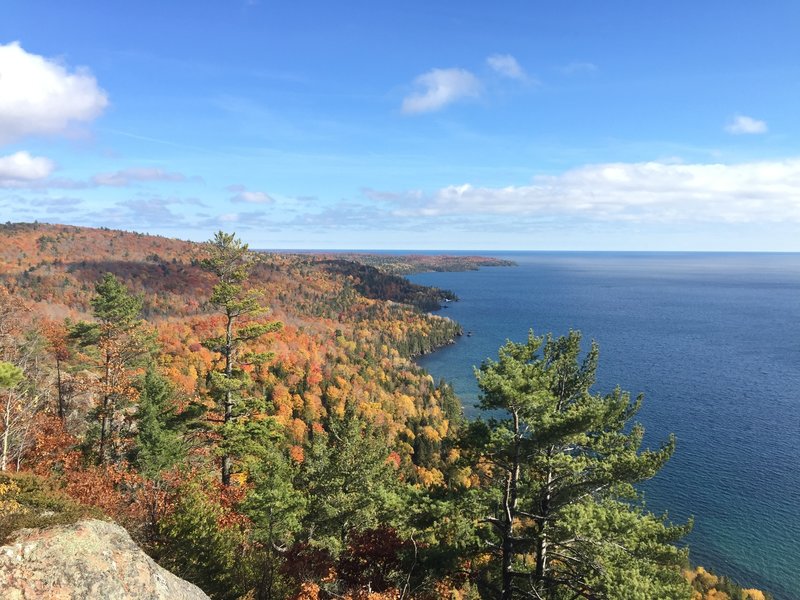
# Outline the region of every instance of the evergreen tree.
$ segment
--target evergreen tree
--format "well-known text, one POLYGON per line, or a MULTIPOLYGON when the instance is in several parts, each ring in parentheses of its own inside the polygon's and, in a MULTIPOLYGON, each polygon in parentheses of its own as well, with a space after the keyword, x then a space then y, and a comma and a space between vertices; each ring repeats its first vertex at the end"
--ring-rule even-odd
POLYGON ((495 505, 486 521, 491 525, 494 551, 499 560, 499 596, 505 600, 520 597, 549 599, 604 598, 648 599, 688 598, 688 589, 680 577, 679 567, 686 562, 686 553, 671 545, 688 531, 688 527, 673 527, 641 509, 633 484, 654 476, 673 453, 674 438, 655 451, 640 451, 644 431, 640 425, 627 426, 641 405, 641 396, 634 401, 618 388, 606 395, 592 393, 599 352, 595 343, 581 360, 581 335, 577 331, 560 338, 534 336, 532 331, 526 343, 509 342, 500 348, 498 361, 486 360, 476 373, 482 393, 482 409, 505 412, 509 417, 473 425, 471 434, 481 460, 488 464, 495 505))
POLYGON ((352 405, 348 405, 343 416, 332 416, 327 424, 327 431, 315 433, 303 465, 299 487, 308 494, 308 511, 303 525, 310 542, 327 549, 336 557, 345 546, 348 535, 353 531, 361 531, 381 525, 396 525, 402 510, 402 502, 397 475, 387 460, 389 451, 381 434, 357 416, 352 405))
MULTIPOLYGON (((240 357, 238 350, 244 343, 255 340, 270 332, 278 330, 283 325, 279 322, 258 323, 251 322, 238 327, 239 319, 258 317, 268 312, 262 301, 262 294, 257 290, 245 289, 244 284, 251 272, 254 259, 247 246, 233 235, 218 231, 208 245, 209 256, 202 262, 202 266, 217 277, 209 302, 220 310, 225 319, 223 335, 205 340, 204 345, 211 350, 220 354, 223 360, 222 369, 210 373, 210 387, 223 413, 223 437, 231 428, 227 426, 234 420, 235 407, 242 397, 241 393, 248 379, 241 369, 242 364, 261 364, 272 358, 270 353, 250 353, 240 357)), ((223 450, 221 465, 221 478, 224 485, 230 484, 233 467, 231 452, 223 450)), ((223 444, 223 448, 230 448, 230 444, 223 444)))
POLYGON ((122 440, 126 423, 123 412, 129 408, 135 396, 135 390, 132 384, 136 368, 142 367, 155 349, 154 337, 140 318, 142 299, 129 293, 126 287, 112 273, 107 273, 95 286, 95 294, 91 302, 96 323, 79 322, 72 326, 69 336, 83 347, 95 353, 98 360, 96 366, 100 372, 99 390, 100 402, 90 417, 99 423, 99 431, 89 437, 90 444, 97 438, 96 458, 99 465, 122 458, 122 440))
POLYGON ((173 509, 158 525, 162 542, 157 549, 156 558, 160 564, 177 575, 197 585, 215 599, 234 600, 247 594, 249 581, 240 577, 243 564, 242 550, 246 542, 244 534, 236 527, 223 527, 219 524, 225 512, 219 504, 211 500, 199 481, 192 481, 182 486, 176 495, 176 504, 173 509))
POLYGON ((234 442, 240 452, 246 450, 245 467, 248 474, 248 494, 241 508, 243 513, 249 517, 252 523, 250 534, 254 547, 260 550, 252 556, 256 562, 253 576, 255 599, 268 600, 287 597, 285 592, 286 580, 284 569, 285 552, 293 544, 302 525, 302 520, 306 513, 308 500, 301 490, 295 488, 294 483, 298 468, 286 453, 286 441, 277 425, 269 419, 251 419, 240 430, 242 441, 234 442))
POLYGON ((24 375, 21 369, 11 363, 4 361, 0 361, 0 389, 11 389, 23 381, 24 375))
POLYGON ((138 384, 139 396, 137 415, 137 431, 132 456, 132 461, 143 475, 151 479, 157 478, 160 473, 180 463, 186 457, 186 450, 182 434, 182 423, 174 402, 174 390, 171 384, 155 370, 152 364, 138 384))

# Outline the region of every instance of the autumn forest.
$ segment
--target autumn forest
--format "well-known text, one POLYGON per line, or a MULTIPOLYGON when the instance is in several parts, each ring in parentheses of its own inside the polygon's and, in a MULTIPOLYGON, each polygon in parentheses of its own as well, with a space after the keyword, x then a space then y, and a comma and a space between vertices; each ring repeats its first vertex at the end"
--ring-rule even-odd
POLYGON ((602 396, 591 389, 601 352, 593 342, 587 352, 578 331, 559 338, 531 331, 525 343, 508 343, 476 369, 486 418, 468 422, 453 390, 415 365, 414 358, 456 341, 462 332, 458 323, 434 313, 443 302, 458 300, 452 292, 412 284, 402 276, 415 271, 509 267, 508 263, 475 257, 290 254, 251 251, 234 233, 216 232, 203 244, 127 232, 56 225, 10 223, 0 227, 0 542, 22 527, 38 527, 92 516, 117 521, 160 564, 218 599, 478 599, 482 598, 759 600, 768 596, 693 566, 682 538, 692 527, 645 511, 635 484, 654 476, 676 449, 672 438, 653 449, 644 448, 636 416, 641 400, 620 389, 602 396))

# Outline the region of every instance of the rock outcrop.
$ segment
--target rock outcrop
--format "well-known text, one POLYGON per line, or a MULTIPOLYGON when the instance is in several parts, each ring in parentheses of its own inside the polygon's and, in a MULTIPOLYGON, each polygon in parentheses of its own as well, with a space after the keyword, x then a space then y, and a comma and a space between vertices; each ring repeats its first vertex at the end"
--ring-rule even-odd
POLYGON ((120 600, 124 599, 151 600, 207 600, 208 596, 196 586, 181 579, 159 566, 138 547, 123 528, 115 524, 97 520, 85 520, 74 524, 43 529, 21 529, 12 542, 0 548, 0 596, 6 600, 82 600, 87 599, 120 600))

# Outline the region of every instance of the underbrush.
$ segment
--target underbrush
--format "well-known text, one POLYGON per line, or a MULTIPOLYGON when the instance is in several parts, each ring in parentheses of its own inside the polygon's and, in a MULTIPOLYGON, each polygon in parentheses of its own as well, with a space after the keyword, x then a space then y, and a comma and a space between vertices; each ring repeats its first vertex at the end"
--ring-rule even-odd
POLYGON ((9 474, 0 472, 0 544, 7 543, 15 531, 25 528, 41 528, 56 525, 70 524, 85 518, 104 518, 99 510, 78 504, 47 479, 28 473, 9 474))

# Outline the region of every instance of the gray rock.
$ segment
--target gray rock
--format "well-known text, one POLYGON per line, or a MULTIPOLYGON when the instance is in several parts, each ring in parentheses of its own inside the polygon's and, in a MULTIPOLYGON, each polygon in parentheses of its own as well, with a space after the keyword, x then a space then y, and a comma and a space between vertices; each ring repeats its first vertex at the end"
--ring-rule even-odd
POLYGON ((207 600, 208 596, 196 586, 181 579, 159 566, 134 543, 125 529, 115 524, 96 520, 86 520, 74 524, 43 529, 25 529, 18 532, 13 542, 0 548, 0 596, 5 600, 84 600, 96 598, 106 600, 207 600))

